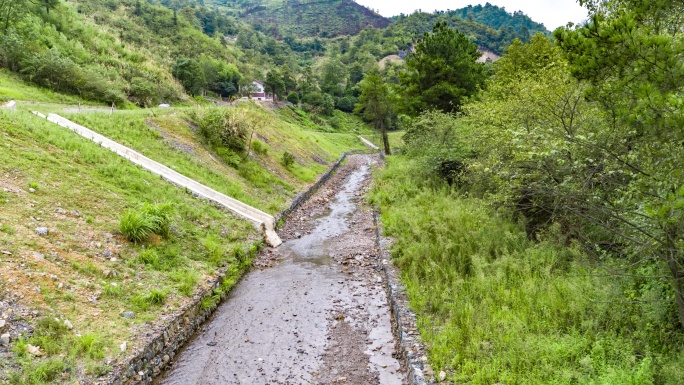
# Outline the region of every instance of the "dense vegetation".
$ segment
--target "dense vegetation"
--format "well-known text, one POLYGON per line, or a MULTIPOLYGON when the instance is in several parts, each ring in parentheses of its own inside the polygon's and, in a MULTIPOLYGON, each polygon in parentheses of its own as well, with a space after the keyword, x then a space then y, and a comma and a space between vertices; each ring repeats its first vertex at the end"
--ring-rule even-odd
POLYGON ((464 19, 473 20, 498 30, 502 28, 510 29, 524 36, 526 30, 530 37, 538 32, 547 33, 548 31, 544 25, 536 22, 531 19, 521 11, 516 11, 511 14, 506 11, 505 8, 486 3, 484 6, 480 5, 470 5, 466 7, 446 12, 453 15, 459 15, 464 19))
POLYGON ((341 35, 354 35, 366 27, 371 26, 377 28, 383 28, 389 25, 391 21, 358 4, 352 0, 338 0, 318 1, 296 0, 280 0, 267 2, 253 1, 242 14, 245 17, 265 31, 278 38, 285 36, 306 36, 335 37, 341 35))
MULTIPOLYGON (((437 101, 426 103, 415 118, 398 117, 406 129, 403 156, 391 158, 375 189, 372 199, 383 208, 388 233, 398 238, 392 253, 406 283, 434 364, 455 383, 510 383, 681 384, 684 340, 684 286, 683 199, 681 105, 683 41, 681 8, 671 3, 634 0, 583 1, 594 14, 588 24, 556 30, 555 43, 537 33, 528 44, 516 40, 503 57, 491 67, 491 75, 479 92, 454 111, 445 110, 437 101)), ((398 100, 408 97, 400 74, 398 100)), ((445 76, 442 80, 452 85, 457 83, 445 76)))
MULTIPOLYGON (((77 95, 82 99, 123 106, 151 107, 163 102, 186 103, 191 97, 200 102, 206 99, 233 98, 255 78, 276 86, 269 89, 284 99, 302 102, 307 109, 328 117, 334 109, 352 112, 360 94, 358 83, 384 56, 408 53, 413 43, 440 21, 456 26, 479 46, 499 53, 517 37, 525 41, 535 26, 519 14, 511 15, 496 7, 487 6, 469 11, 473 15, 497 15, 479 18, 486 22, 497 20, 498 30, 455 12, 428 14, 418 12, 412 15, 399 17, 388 28, 371 28, 367 21, 379 16, 351 1, 318 2, 285 6, 280 2, 254 3, 250 1, 234 2, 182 0, 113 0, 103 1, 81 0, 36 2, 2 0, 0 4, 0 65, 34 83, 59 92, 77 95), (253 23, 248 15, 257 15, 261 8, 268 9, 274 18, 280 17, 273 10, 302 10, 306 15, 278 22, 278 30, 253 23), (349 12, 361 15, 359 25, 348 31, 307 34, 297 29, 337 25, 330 17, 347 26, 353 26, 349 12), (325 37, 360 32, 355 36, 325 37)), ((399 61, 382 68, 390 82, 397 82, 399 61)))

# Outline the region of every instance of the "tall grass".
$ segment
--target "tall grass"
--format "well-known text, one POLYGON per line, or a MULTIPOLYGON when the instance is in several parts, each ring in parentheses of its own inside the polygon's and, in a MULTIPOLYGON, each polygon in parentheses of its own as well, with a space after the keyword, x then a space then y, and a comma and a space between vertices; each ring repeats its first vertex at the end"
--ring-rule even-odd
POLYGON ((504 215, 493 211, 487 203, 462 197, 446 188, 435 188, 415 179, 416 171, 410 161, 400 158, 390 158, 388 168, 378 176, 371 200, 383 209, 382 221, 388 234, 397 239, 392 250, 393 261, 399 267, 410 298, 411 305, 418 315, 420 331, 429 348, 429 359, 438 370, 445 370, 454 384, 679 384, 684 376, 681 331, 654 322, 647 312, 652 304, 624 303, 617 299, 630 286, 615 277, 601 277, 578 248, 557 245, 551 239, 537 243, 529 241, 521 228, 504 215))

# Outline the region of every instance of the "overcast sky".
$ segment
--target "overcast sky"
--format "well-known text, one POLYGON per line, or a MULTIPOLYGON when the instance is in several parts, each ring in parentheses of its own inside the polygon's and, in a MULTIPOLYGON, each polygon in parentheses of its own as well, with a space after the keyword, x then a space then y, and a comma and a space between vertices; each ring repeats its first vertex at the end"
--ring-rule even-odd
POLYGON ((479 2, 475 0, 356 0, 356 2, 378 11, 382 16, 391 17, 401 13, 409 14, 418 9, 428 13, 438 10, 456 9, 471 5, 490 3, 504 8, 510 13, 520 10, 537 22, 543 23, 547 29, 552 30, 569 22, 577 23, 583 21, 587 15, 586 10, 578 5, 577 0, 491 0, 479 2))

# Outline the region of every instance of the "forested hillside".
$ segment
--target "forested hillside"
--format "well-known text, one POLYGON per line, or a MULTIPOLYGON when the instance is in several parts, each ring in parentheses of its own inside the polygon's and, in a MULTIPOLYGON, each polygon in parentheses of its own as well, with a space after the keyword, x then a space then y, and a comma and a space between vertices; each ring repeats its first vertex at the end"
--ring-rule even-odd
MULTIPOLYGON (((390 24, 389 20, 352 0, 277 0, 265 1, 254 0, 242 3, 244 7, 240 15, 270 34, 278 38, 286 36, 306 36, 335 37, 341 35, 354 35, 367 26, 378 28, 383 28, 390 24)), ((227 5, 231 2, 223 0, 215 0, 214 3, 227 5)))
MULTIPOLYGON (((409 42, 421 37, 423 33, 430 31, 437 22, 446 22, 450 27, 455 28, 464 33, 481 48, 489 50, 500 55, 504 53, 506 47, 510 45, 515 38, 527 42, 535 31, 516 21, 520 16, 511 15, 499 8, 493 7, 498 10, 497 15, 501 12, 505 15, 499 19, 489 17, 485 14, 476 13, 480 18, 469 17, 472 13, 463 14, 460 10, 455 11, 428 13, 419 12, 409 15, 401 15, 395 18, 393 23, 388 29, 395 36, 399 36, 409 42)), ((537 31, 548 33, 541 25, 537 25, 537 31)), ((525 15, 524 20, 529 20, 525 15)))
POLYGON ((484 6, 480 5, 470 5, 466 7, 446 12, 451 15, 460 15, 461 18, 475 21, 486 25, 498 30, 502 28, 511 30, 524 34, 526 29, 530 36, 539 32, 550 33, 543 24, 535 22, 521 11, 515 11, 512 13, 507 12, 504 7, 500 7, 486 3, 484 6))

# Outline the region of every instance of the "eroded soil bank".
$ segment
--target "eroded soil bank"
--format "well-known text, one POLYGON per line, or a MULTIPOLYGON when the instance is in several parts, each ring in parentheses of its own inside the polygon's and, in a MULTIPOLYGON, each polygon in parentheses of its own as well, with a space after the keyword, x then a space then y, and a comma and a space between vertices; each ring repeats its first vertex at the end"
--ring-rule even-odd
POLYGON ((370 182, 370 170, 376 159, 374 155, 353 155, 313 197, 292 215, 279 234, 285 242, 280 248, 266 250, 255 263, 260 268, 250 272, 232 292, 201 331, 176 358, 171 368, 155 382, 163 385, 216 384, 376 384, 403 385, 405 374, 394 356, 396 342, 392 332, 390 312, 380 272, 376 269, 380 262, 374 241, 374 230, 371 209, 364 204, 363 198, 370 182))

